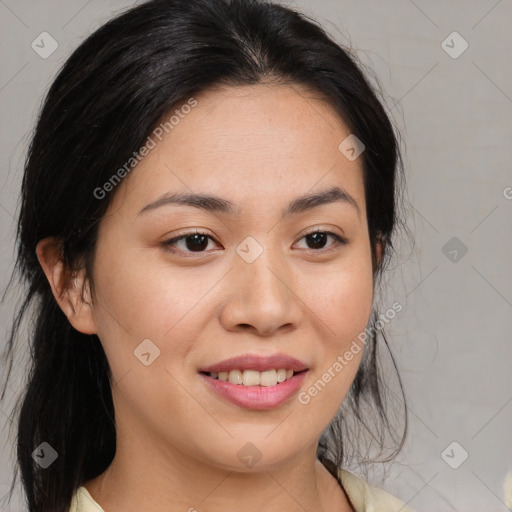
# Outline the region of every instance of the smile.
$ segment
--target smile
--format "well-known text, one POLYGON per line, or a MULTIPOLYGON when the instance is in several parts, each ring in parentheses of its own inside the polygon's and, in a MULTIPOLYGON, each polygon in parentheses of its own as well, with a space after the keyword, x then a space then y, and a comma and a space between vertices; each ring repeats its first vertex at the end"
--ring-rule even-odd
POLYGON ((229 382, 236 385, 253 386, 262 386, 267 387, 276 385, 292 378, 294 374, 294 370, 288 369, 290 370, 282 369, 273 369, 261 372, 256 370, 236 370, 238 369, 228 371, 207 373, 211 378, 229 382))

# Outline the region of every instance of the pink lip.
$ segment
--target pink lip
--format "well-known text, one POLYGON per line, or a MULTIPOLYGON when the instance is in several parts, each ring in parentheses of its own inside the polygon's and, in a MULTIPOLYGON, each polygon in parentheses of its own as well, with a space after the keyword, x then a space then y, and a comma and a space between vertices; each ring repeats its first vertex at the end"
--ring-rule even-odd
MULTIPOLYGON (((283 404, 293 397, 299 389, 308 371, 304 371, 296 374, 291 378, 274 386, 248 386, 233 384, 227 381, 222 381, 201 373, 200 376, 213 391, 230 402, 242 408, 263 410, 275 408, 283 404)), ((233 365, 229 368, 233 369, 233 365)))
POLYGON ((265 357, 256 355, 247 354, 240 356, 231 358, 209 366, 197 370, 204 373, 219 372, 234 370, 251 370, 264 371, 274 369, 290 369, 296 372, 300 372, 309 368, 304 362, 290 356, 283 354, 279 354, 265 357))

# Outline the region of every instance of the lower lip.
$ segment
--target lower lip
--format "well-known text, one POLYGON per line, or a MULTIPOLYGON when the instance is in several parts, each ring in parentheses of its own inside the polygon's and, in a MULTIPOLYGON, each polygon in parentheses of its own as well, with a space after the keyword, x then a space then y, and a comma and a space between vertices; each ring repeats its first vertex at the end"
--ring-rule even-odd
POLYGON ((211 389, 219 395, 234 404, 242 408, 263 410, 276 408, 285 403, 297 393, 306 375, 307 371, 303 371, 294 375, 293 377, 273 386, 248 386, 233 384, 227 381, 223 381, 216 379, 204 374, 199 374, 211 389))

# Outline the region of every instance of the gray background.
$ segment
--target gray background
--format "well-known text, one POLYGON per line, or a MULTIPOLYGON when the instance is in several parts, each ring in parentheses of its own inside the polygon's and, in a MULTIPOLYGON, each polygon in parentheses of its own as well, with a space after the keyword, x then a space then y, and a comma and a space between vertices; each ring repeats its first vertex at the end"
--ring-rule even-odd
MULTIPOLYGON (((512 468, 512 356, 511 352, 512 296, 510 258, 512 247, 510 224, 512 205, 512 175, 511 171, 512 109, 512 3, 508 1, 434 1, 404 0, 376 1, 334 0, 316 2, 303 0, 289 3, 315 18, 340 42, 353 46, 362 62, 373 68, 384 91, 387 105, 405 140, 405 161, 409 202, 408 220, 417 244, 412 248, 405 246, 397 270, 387 278, 386 304, 399 300, 405 308, 389 325, 390 342, 404 382, 410 414, 410 431, 406 448, 389 470, 388 480, 372 480, 406 501, 415 511, 505 511, 502 483, 507 470, 512 468), (464 41, 448 35, 456 30, 470 47, 455 59, 464 41), (461 464, 465 451, 469 457, 461 464)), ((7 285, 14 259, 14 227, 24 155, 41 100, 58 68, 79 42, 113 15, 133 3, 125 1, 73 0, 0 0, 1 60, 0 91, 1 122, 0 291, 7 285), (44 60, 31 47, 31 43, 45 30, 58 42, 57 50, 44 60)), ((1 500, 10 487, 14 452, 6 415, 12 400, 0 410, 0 508, 11 511, 24 510, 19 491, 9 506, 1 500)), ((0 315, 3 344, 10 325, 15 296, 2 305, 0 315)), ((21 384, 26 355, 21 354, 10 394, 21 384)), ((2 383, 5 369, 0 369, 2 383)))

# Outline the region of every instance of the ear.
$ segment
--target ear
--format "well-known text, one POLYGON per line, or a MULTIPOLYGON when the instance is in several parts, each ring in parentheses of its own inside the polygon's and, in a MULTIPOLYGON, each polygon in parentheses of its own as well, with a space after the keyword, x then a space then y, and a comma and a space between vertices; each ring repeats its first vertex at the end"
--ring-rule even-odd
POLYGON ((50 284, 55 299, 73 327, 84 334, 96 334, 97 330, 94 320, 89 282, 85 282, 85 268, 71 276, 62 259, 61 243, 54 237, 48 237, 38 243, 36 249, 37 258, 50 284))
POLYGON ((386 241, 385 239, 382 235, 378 234, 377 237, 375 247, 375 254, 376 260, 374 272, 374 277, 377 273, 378 269, 380 266, 385 250, 386 246, 386 241))
POLYGON ((376 248, 377 264, 379 267, 384 253, 386 243, 384 239, 380 237, 379 236, 376 248))

